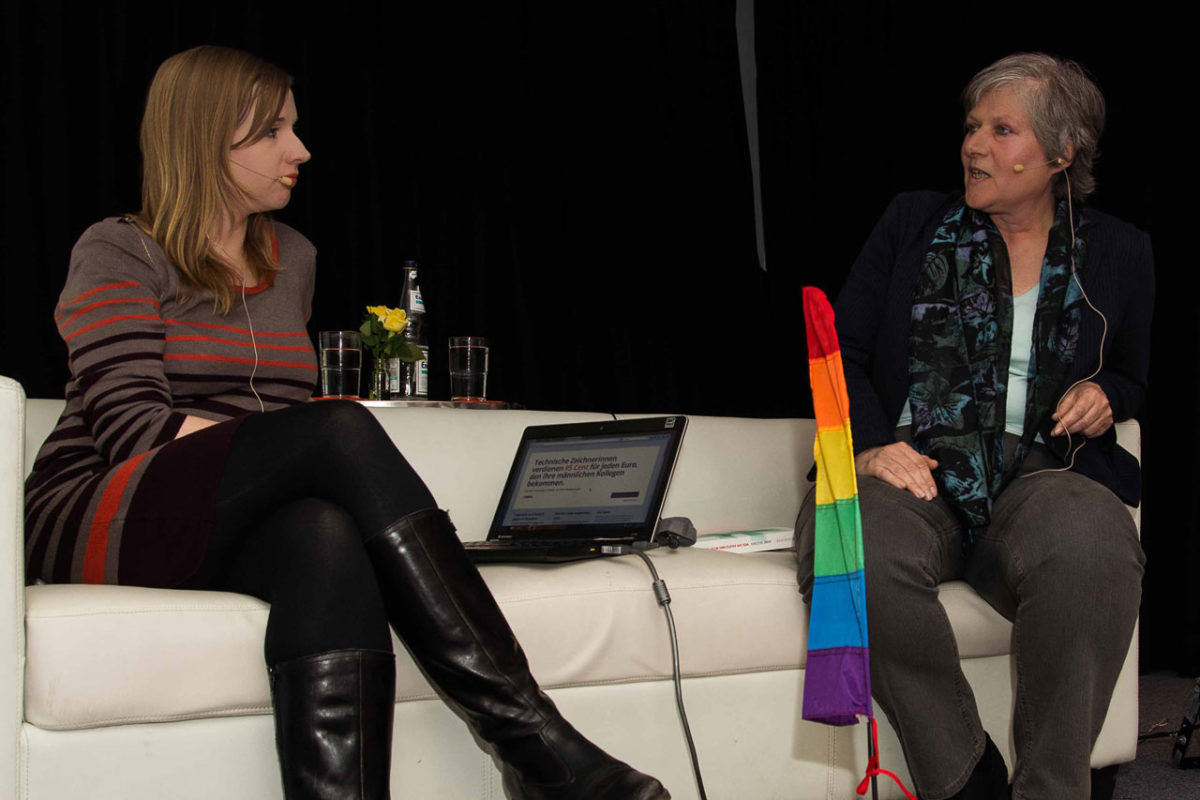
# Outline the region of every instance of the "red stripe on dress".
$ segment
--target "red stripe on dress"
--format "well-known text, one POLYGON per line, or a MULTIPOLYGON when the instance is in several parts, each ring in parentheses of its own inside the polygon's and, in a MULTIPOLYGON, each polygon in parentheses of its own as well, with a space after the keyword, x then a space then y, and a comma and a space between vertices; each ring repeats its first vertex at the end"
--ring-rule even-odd
POLYGON ((60 324, 60 328, 70 323, 80 316, 99 307, 117 304, 128 303, 149 303, 159 308, 159 302, 152 298, 117 298, 117 299, 98 301, 87 306, 79 310, 69 318, 60 324))
MULTIPOLYGON (((255 359, 227 356, 220 356, 205 354, 163 354, 163 360, 189 360, 249 364, 254 365, 255 359)), ((292 362, 258 360, 258 366, 272 366, 303 369, 316 372, 317 367, 313 364, 292 362)))
POLYGON ((116 472, 104 491, 88 533, 88 543, 84 558, 82 583, 104 584, 109 537, 112 521, 119 510, 122 498, 135 470, 142 460, 153 451, 146 451, 124 462, 116 472))
MULTIPOLYGON (((195 341, 200 342, 209 342, 240 347, 253 347, 251 342, 239 342, 231 340, 198 335, 188 335, 186 336, 168 336, 164 339, 169 342, 195 341)), ((311 348, 307 345, 274 345, 264 344, 259 346, 264 349, 308 352, 311 348)))
POLYGON ((106 325, 125 320, 159 320, 160 318, 156 315, 120 315, 102 320, 83 327, 68 335, 63 335, 64 341, 68 341, 73 338, 89 330, 106 325))
MULTIPOLYGON (((164 318, 164 323, 168 325, 175 325, 223 330, 250 335, 251 331, 247 328, 189 321, 164 318)), ((254 335, 260 337, 308 337, 307 332, 269 332, 255 331, 254 335)))
POLYGON ((60 305, 67 306, 72 305, 90 296, 100 292, 113 290, 122 288, 141 287, 141 283, 134 281, 126 281, 102 286, 95 288, 84 293, 70 301, 60 305))

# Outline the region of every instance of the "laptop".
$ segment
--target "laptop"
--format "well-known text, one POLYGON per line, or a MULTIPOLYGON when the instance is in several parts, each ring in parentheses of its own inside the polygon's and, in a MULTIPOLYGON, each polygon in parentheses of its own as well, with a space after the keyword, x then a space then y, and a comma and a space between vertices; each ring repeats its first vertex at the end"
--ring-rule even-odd
POLYGON ((468 555, 475 563, 572 561, 604 556, 603 546, 652 541, 688 419, 684 415, 527 427, 520 442, 486 541, 464 542, 468 555))

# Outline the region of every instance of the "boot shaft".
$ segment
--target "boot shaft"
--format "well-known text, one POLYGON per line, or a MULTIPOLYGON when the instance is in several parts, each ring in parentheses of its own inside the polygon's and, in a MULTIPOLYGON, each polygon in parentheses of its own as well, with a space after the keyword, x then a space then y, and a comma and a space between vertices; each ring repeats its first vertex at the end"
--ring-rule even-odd
POLYGON ((269 668, 275 717, 276 739, 286 800, 315 800, 332 797, 368 800, 389 800, 391 745, 395 690, 394 656, 389 652, 366 650, 338 650, 287 661, 269 668))

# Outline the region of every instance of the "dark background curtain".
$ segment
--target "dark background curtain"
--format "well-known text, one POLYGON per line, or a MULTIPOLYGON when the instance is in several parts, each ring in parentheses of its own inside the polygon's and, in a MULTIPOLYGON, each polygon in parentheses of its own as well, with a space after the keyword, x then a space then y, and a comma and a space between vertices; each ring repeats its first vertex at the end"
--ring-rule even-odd
POLYGON ((1144 537, 1149 560, 1143 617, 1143 663, 1199 669, 1195 466, 1173 453, 1196 453, 1196 335, 1184 321, 1194 319, 1195 270, 1168 267, 1187 263, 1177 183, 1186 180, 1187 107, 1182 42, 1170 38, 1171 24, 1136 10, 1079 24, 1077 6, 970 8, 893 3, 829 4, 754 1, 758 122, 767 270, 758 265, 749 153, 733 0, 655 1, 599 5, 511 3, 349 3, 308 10, 278 3, 180 4, 116 2, 82 5, 48 1, 6 3, 0 11, 0 216, 3 233, 0 372, 20 380, 30 396, 62 396, 66 355, 51 320, 73 242, 89 223, 139 207, 137 129, 148 80, 164 57, 199 43, 226 44, 258 53, 293 73, 303 138, 314 156, 281 218, 313 239, 321 254, 312 330, 358 326, 366 304, 398 302, 403 259, 418 259, 430 320, 432 393, 446 396, 445 337, 486 334, 493 343, 489 394, 530 408, 767 416, 810 416, 798 288, 809 282, 835 296, 858 249, 889 198, 900 190, 959 186, 960 89, 975 70, 1009 51, 1040 48, 1079 59, 1094 71, 1111 104, 1095 204, 1152 233, 1160 276, 1152 395, 1143 415, 1147 483, 1144 537))

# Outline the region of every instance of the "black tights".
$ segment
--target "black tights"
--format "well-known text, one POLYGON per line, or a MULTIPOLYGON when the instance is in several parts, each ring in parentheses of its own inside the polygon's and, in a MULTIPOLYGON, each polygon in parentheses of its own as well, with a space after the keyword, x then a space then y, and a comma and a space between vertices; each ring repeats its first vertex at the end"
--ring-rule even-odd
POLYGON ((392 650, 380 589, 362 541, 407 514, 436 505, 431 493, 392 443, 370 411, 353 402, 323 401, 253 416, 242 422, 233 440, 220 481, 214 524, 205 558, 187 588, 230 590, 251 595, 271 603, 265 645, 266 662, 271 665, 310 654, 344 648, 392 650))

